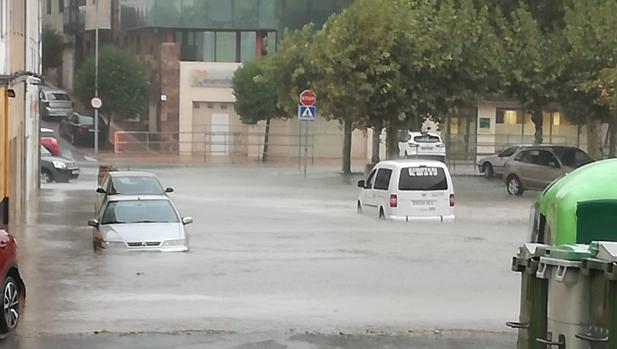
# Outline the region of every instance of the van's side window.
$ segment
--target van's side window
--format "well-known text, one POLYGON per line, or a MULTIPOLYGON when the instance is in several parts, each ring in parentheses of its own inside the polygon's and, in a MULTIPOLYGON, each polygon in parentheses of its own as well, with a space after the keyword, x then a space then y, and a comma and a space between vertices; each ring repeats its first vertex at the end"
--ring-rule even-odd
POLYGON ((370 174, 366 182, 365 190, 366 189, 372 189, 373 183, 377 170, 373 170, 370 174))
POLYGON ((375 181, 374 189, 377 190, 387 190, 389 189, 389 185, 392 173, 392 170, 388 169, 379 169, 375 181))

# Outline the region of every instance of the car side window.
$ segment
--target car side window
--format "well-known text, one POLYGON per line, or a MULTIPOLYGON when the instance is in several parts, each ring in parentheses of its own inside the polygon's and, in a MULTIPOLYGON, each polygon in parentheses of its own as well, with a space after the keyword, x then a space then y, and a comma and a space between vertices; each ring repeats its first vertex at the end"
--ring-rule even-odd
POLYGON ((377 190, 388 190, 392 173, 392 170, 388 169, 380 169, 376 175, 374 189, 377 190))
POLYGON ((527 150, 522 152, 518 155, 516 160, 524 163, 537 164, 538 160, 537 159, 539 155, 539 151, 537 150, 527 150))
POLYGON ((509 157, 513 155, 516 151, 519 148, 517 147, 509 147, 498 156, 503 157, 509 157))
POLYGON ((551 152, 544 150, 538 152, 538 156, 535 159, 535 164, 542 166, 555 168, 554 167, 559 167, 559 164, 556 158, 551 152))
POLYGON ((377 170, 373 170, 370 174, 366 182, 366 189, 371 189, 373 185, 373 181, 377 170))

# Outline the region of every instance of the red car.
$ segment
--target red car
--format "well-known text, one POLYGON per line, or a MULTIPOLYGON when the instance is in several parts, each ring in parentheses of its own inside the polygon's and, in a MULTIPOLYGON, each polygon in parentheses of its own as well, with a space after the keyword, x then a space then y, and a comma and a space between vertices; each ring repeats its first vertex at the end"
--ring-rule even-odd
POLYGON ((56 139, 53 129, 41 128, 40 133, 40 142, 52 155, 56 156, 60 156, 61 154, 60 146, 57 137, 56 139))
POLYGON ((0 269, 2 272, 2 289, 1 287, 3 307, 0 313, 0 335, 5 335, 17 328, 22 313, 26 292, 25 285, 21 277, 18 269, 16 251, 16 242, 13 236, 9 233, 0 224, 0 269))

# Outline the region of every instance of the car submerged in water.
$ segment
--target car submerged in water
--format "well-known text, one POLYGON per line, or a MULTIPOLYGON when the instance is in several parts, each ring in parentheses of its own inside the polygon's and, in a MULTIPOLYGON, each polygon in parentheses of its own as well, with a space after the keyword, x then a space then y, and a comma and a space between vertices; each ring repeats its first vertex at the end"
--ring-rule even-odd
POLYGON ((531 211, 530 220, 530 231, 529 242, 554 245, 571 244, 588 244, 593 241, 617 241, 617 185, 615 185, 615 176, 617 172, 617 159, 610 159, 591 163, 564 175, 550 184, 537 198, 531 211))

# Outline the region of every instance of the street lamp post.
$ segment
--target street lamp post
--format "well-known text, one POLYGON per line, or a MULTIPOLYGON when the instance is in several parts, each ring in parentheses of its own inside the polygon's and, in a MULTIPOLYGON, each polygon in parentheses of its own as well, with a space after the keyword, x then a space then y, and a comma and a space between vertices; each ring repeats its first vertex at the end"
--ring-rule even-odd
MULTIPOLYGON (((95 16, 95 79, 95 88, 94 97, 99 98, 98 81, 99 59, 99 30, 98 7, 99 1, 96 1, 95 16)), ((99 150, 99 127, 98 108, 94 108, 94 155, 98 154, 99 150)))

